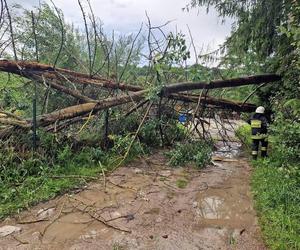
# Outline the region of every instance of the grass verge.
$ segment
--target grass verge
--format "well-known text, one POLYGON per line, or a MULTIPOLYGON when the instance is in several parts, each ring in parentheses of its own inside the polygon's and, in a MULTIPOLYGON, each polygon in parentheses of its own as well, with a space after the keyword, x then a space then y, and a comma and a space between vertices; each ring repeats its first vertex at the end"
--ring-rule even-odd
POLYGON ((263 161, 258 161, 254 163, 255 168, 252 177, 252 188, 255 201, 255 205, 257 210, 262 231, 265 242, 270 249, 300 249, 300 191, 299 182, 296 177, 288 173, 285 169, 272 166, 272 162, 268 160, 263 161))
POLYGON ((122 162, 122 164, 128 163, 134 159, 139 155, 145 154, 145 150, 149 152, 149 148, 142 144, 138 143, 134 143, 128 157, 123 162, 123 156, 130 142, 131 138, 122 138, 117 140, 115 146, 107 152, 103 151, 99 148, 84 148, 80 151, 74 151, 68 146, 63 147, 62 149, 58 150, 52 163, 50 158, 44 158, 40 155, 33 155, 25 159, 19 159, 17 153, 8 150, 4 153, 0 154, 0 165, 1 169, 0 178, 0 198, 1 202, 0 207, 0 219, 12 214, 17 213, 39 202, 47 200, 72 189, 80 188, 89 181, 98 179, 102 173, 112 170, 122 162))

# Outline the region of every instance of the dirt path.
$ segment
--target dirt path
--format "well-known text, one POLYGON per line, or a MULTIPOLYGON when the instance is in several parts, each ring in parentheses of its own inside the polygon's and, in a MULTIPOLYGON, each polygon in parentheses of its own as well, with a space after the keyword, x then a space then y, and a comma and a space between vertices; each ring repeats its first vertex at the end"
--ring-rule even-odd
POLYGON ((0 238, 0 249, 173 249, 265 249, 261 240, 255 212, 253 207, 249 184, 250 169, 246 159, 241 157, 227 158, 214 156, 214 164, 203 170, 199 170, 192 168, 168 168, 163 152, 159 152, 146 159, 140 159, 125 167, 120 168, 104 181, 93 183, 81 191, 68 194, 32 208, 15 219, 6 219, 0 226, 7 225, 13 225, 21 228, 21 232, 13 234, 0 238))

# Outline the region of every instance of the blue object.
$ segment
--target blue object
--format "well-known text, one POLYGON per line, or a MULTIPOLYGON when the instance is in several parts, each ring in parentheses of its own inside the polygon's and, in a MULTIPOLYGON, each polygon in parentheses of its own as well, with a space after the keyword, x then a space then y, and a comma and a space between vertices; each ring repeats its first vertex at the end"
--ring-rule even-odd
POLYGON ((179 122, 184 123, 187 121, 187 116, 183 114, 180 114, 179 117, 179 122))

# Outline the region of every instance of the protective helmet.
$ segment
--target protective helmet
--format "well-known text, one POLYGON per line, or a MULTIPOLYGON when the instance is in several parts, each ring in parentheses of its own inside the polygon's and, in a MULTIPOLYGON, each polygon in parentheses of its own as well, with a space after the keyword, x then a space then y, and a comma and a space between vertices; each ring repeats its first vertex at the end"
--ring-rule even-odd
POLYGON ((264 114, 265 112, 265 108, 263 106, 259 106, 259 108, 258 106, 255 112, 260 114, 264 114))

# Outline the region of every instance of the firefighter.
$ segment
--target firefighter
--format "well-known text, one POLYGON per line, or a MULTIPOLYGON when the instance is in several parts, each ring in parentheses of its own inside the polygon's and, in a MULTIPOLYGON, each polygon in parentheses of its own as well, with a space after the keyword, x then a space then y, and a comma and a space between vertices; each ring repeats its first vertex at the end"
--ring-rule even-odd
POLYGON ((252 144, 252 156, 254 160, 256 160, 258 156, 259 146, 261 143, 261 157, 264 157, 263 158, 267 156, 268 138, 267 134, 268 126, 268 121, 265 115, 265 108, 261 106, 258 106, 255 112, 248 121, 248 122, 251 126, 252 136, 251 134, 252 144))

